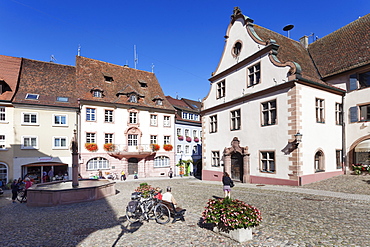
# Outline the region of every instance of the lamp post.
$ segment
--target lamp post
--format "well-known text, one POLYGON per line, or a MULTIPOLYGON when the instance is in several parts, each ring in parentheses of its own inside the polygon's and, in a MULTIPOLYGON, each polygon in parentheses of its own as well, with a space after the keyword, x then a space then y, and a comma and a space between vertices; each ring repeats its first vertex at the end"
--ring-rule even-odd
POLYGON ((295 142, 297 150, 297 168, 296 170, 297 174, 298 184, 300 187, 301 183, 301 182, 299 174, 299 149, 298 147, 299 145, 302 141, 302 135, 299 131, 294 135, 295 137, 295 142))

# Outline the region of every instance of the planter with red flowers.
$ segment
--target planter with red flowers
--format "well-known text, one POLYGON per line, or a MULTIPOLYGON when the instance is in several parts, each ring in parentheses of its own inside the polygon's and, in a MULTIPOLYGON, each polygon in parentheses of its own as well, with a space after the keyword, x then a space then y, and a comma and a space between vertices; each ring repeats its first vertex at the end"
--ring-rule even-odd
POLYGON ((160 145, 156 144, 151 144, 151 147, 153 151, 158 151, 160 149, 160 145))
POLYGON ((86 149, 91 152, 94 152, 98 150, 98 147, 96 143, 86 143, 85 146, 86 149))
POLYGON ((167 151, 171 151, 173 148, 174 147, 170 144, 164 144, 163 147, 164 150, 167 151))
POLYGON ((184 136, 180 135, 178 135, 178 140, 182 141, 183 139, 184 141, 184 136))
POLYGON ((194 142, 199 142, 199 138, 198 137, 194 137, 194 142))
POLYGON ((187 142, 191 142, 192 140, 192 138, 188 136, 187 135, 186 140, 187 142))
POLYGON ((111 143, 105 143, 104 146, 104 150, 110 152, 114 151, 115 149, 115 145, 111 143))

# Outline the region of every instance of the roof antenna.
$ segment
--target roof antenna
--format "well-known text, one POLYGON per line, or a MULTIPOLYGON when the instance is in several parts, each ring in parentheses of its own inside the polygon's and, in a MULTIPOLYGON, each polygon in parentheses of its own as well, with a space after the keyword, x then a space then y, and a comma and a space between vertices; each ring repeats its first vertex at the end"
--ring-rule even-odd
POLYGON ((151 67, 152 69, 152 73, 154 73, 154 67, 155 67, 153 63, 152 63, 151 67))
POLYGON ((79 43, 78 48, 78 56, 80 56, 81 51, 81 47, 79 43))
POLYGON ((51 54, 50 58, 50 62, 54 63, 56 60, 56 59, 53 54, 52 56, 51 54))
POLYGON ((136 50, 136 45, 134 45, 134 68, 136 69, 137 68, 138 60, 138 56, 136 50))
POLYGON ((287 37, 290 38, 290 30, 294 28, 294 25, 290 25, 292 24, 285 26, 283 29, 283 31, 287 31, 287 37))

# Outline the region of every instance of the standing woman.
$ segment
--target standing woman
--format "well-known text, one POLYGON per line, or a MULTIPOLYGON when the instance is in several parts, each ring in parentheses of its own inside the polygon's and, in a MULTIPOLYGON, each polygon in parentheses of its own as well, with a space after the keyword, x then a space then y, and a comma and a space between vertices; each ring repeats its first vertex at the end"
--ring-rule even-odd
POLYGON ((222 179, 223 184, 224 196, 225 198, 228 197, 230 198, 231 187, 232 187, 233 182, 230 177, 228 173, 224 171, 222 179))
POLYGON ((11 183, 12 197, 12 202, 15 203, 16 203, 17 194, 19 189, 19 185, 16 179, 15 178, 12 184, 11 183))

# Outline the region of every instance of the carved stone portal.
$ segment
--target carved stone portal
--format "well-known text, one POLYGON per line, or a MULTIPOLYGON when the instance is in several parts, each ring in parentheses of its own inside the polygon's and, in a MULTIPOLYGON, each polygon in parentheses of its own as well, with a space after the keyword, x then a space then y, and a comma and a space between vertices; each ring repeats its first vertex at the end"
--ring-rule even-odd
POLYGON ((231 143, 231 147, 224 149, 223 155, 224 165, 224 169, 233 179, 238 180, 244 183, 250 183, 250 155, 248 152, 248 147, 240 147, 240 142, 238 138, 234 137, 231 143))

